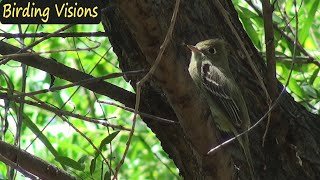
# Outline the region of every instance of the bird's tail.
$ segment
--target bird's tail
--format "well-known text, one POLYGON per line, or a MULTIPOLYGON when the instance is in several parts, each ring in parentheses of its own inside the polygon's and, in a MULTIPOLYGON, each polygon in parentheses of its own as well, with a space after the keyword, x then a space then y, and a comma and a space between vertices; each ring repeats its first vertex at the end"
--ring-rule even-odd
POLYGON ((242 147, 243 150, 245 155, 246 160, 248 164, 249 172, 250 170, 250 175, 252 180, 255 180, 254 172, 254 168, 252 159, 249 146, 249 139, 246 133, 243 138, 244 142, 240 142, 243 141, 239 139, 239 142, 242 147))

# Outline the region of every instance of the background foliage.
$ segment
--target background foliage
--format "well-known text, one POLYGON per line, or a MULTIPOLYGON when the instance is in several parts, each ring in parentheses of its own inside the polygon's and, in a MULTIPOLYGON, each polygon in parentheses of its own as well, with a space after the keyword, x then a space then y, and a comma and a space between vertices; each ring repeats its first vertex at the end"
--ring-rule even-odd
MULTIPOLYGON (((316 114, 319 114, 320 104, 319 100, 320 96, 319 89, 320 89, 319 66, 320 68, 319 57, 320 53, 319 49, 320 37, 319 29, 320 13, 320 1, 306 0, 274 0, 274 11, 273 16, 275 35, 277 66, 277 79, 284 84, 288 78, 294 53, 294 46, 293 41, 297 35, 298 43, 301 45, 301 49, 297 48, 295 60, 294 59, 295 64, 287 91, 290 92, 297 102, 299 102, 304 105, 307 109, 316 114), (303 48, 307 53, 301 53, 303 48), (295 9, 297 9, 298 13, 296 17, 295 9), (289 37, 292 41, 288 41, 289 37)), ((265 47, 263 21, 261 14, 262 10, 260 1, 240 0, 233 0, 234 3, 244 27, 256 48, 260 50, 262 56, 265 56, 265 47)))
MULTIPOLYGON (((277 56, 277 77, 283 84, 287 80, 293 58, 294 46, 288 39, 294 40, 296 35, 301 46, 309 54, 303 53, 303 49, 297 50, 292 78, 287 89, 294 96, 295 100, 304 105, 307 109, 316 114, 320 114, 320 79, 319 46, 320 34, 319 29, 320 14, 319 7, 320 1, 308 0, 299 1, 289 0, 277 0, 274 4, 275 9, 273 18, 275 27, 275 37, 277 56), (295 7, 299 11, 295 18, 295 7)), ((26 119, 23 123, 21 137, 21 148, 47 161, 60 167, 65 166, 68 172, 81 179, 101 179, 108 169, 103 163, 100 157, 96 160, 94 172, 92 161, 95 157, 95 150, 79 133, 51 112, 25 104, 23 114, 26 119), (35 138, 43 128, 44 129, 40 134, 44 138, 35 138), (77 162, 73 164, 70 158, 77 162)), ((91 74, 96 77, 116 72, 121 72, 117 59, 107 38, 103 37, 51 38, 33 48, 34 52, 42 52, 56 50, 62 50, 58 52, 41 54, 45 57, 53 58, 59 62, 71 67, 91 74), (64 50, 93 47, 91 50, 82 51, 78 50, 70 51, 64 50)), ((162 149, 159 141, 146 125, 139 119, 137 123, 135 134, 126 160, 120 171, 119 179, 179 179, 177 168, 162 149)), ((60 109, 91 117, 107 119, 108 122, 130 128, 132 121, 132 113, 123 110, 115 106, 98 103, 98 100, 114 102, 107 97, 101 96, 83 88, 74 87, 54 92, 36 95, 40 100, 60 109)), ((261 5, 260 1, 233 0, 242 23, 253 43, 264 57, 265 48, 263 22, 261 15, 261 5)), ((0 65, 0 90, 4 92, 13 85, 15 91, 22 91, 23 72, 20 63, 11 61, 5 65, 0 65)), ((68 121, 73 124, 97 146, 110 134, 118 132, 118 130, 87 122, 68 116, 68 121)), ((112 142, 104 146, 103 153, 110 161, 114 169, 122 156, 129 135, 128 131, 120 131, 112 142)), ((50 74, 28 66, 26 74, 26 92, 30 92, 49 88, 52 78, 50 74)), ((8 119, 9 125, 8 131, 0 135, 2 140, 13 144, 16 133, 16 123, 20 104, 11 101, 8 119)), ((52 32, 64 26, 60 25, 22 25, 22 33, 52 32)), ((71 32, 89 32, 104 31, 101 24, 97 25, 77 25, 67 31, 71 32)), ((122 78, 114 78, 107 81, 128 90, 134 92, 131 86, 122 78)), ((4 25, 0 24, 1 31, 13 33, 19 33, 19 25, 4 25)), ((5 102, 0 100, 1 129, 3 130, 5 113, 5 102)), ((8 168, 5 164, 0 162, 0 178, 6 178, 8 168)), ((68 84, 70 83, 57 77, 54 82, 54 87, 68 84)), ((21 39, 9 39, 5 42, 21 47, 21 39)), ((27 45, 33 42, 34 38, 22 39, 27 45)), ((19 173, 16 179, 24 179, 19 173)))
MULTIPOLYGON (((78 171, 71 167, 68 167, 71 173, 77 176, 81 179, 97 179, 101 178, 101 170, 102 159, 98 158, 96 165, 96 169, 91 177, 90 170, 91 161, 94 157, 95 151, 90 144, 67 124, 53 114, 44 110, 27 105, 25 105, 23 113, 29 118, 30 122, 24 122, 22 129, 21 144, 21 148, 28 151, 49 162, 61 167, 61 164, 57 161, 52 153, 51 147, 57 151, 57 155, 71 158, 76 161, 84 161, 81 164, 85 165, 85 171, 78 171), (38 137, 35 141, 36 136, 29 126, 36 125, 39 130, 41 130, 50 122, 42 133, 50 143, 45 145, 38 137)), ((44 54, 42 55, 48 58, 53 58, 66 65, 83 71, 87 73, 92 72, 91 74, 96 77, 116 72, 121 72, 118 66, 117 58, 113 52, 108 39, 104 37, 88 38, 51 38, 32 49, 37 52, 42 52, 56 50, 61 50, 63 52, 44 54), (69 49, 93 47, 98 46, 90 51, 80 51, 66 52, 62 50, 69 49)), ((137 123, 135 135, 127 159, 120 172, 120 178, 129 179, 133 178, 136 179, 140 178, 147 179, 169 178, 171 179, 177 176, 177 170, 173 163, 163 151, 159 142, 149 128, 139 119, 137 123)), ((109 98, 101 96, 83 88, 74 87, 55 92, 42 94, 36 96, 40 100, 58 108, 75 113, 91 117, 108 119, 107 121, 113 124, 121 125, 130 128, 132 120, 132 114, 119 108, 109 105, 98 104, 97 99, 112 102, 109 98)), ((97 147, 102 140, 110 134, 119 130, 108 128, 98 125, 70 117, 68 117, 69 122, 73 123, 79 130, 92 140, 97 147)), ((30 92, 48 88, 50 87, 51 77, 48 73, 28 66, 26 92, 30 92)), ((8 88, 8 84, 3 76, 8 76, 16 91, 21 91, 22 72, 20 64, 11 60, 10 62, 1 67, 1 88, 8 88)), ((125 145, 129 135, 128 131, 121 131, 112 142, 111 145, 106 147, 104 153, 111 161, 114 168, 119 161, 124 151, 125 145)), ((9 120, 9 129, 7 133, 1 137, 7 142, 13 143, 16 129, 18 104, 11 105, 9 120)), ((41 32, 52 32, 63 26, 61 25, 46 25, 42 26, 32 25, 22 25, 23 29, 28 33, 41 32)), ((79 25, 68 30, 70 32, 90 32, 103 31, 102 25, 79 25)), ((115 78, 107 81, 130 91, 133 91, 132 87, 122 78, 115 78)), ((1 25, 1 29, 7 32, 14 33, 19 33, 18 29, 18 25, 1 25)), ((56 78, 53 87, 65 85, 70 83, 62 79, 56 78)), ((2 177, 6 177, 7 166, 2 162, 0 165, 0 173, 2 177)), ((17 46, 20 46, 17 40, 10 39, 8 42, 17 46)), ((1 115, 4 116, 4 102, 1 100, 1 115)), ((30 38, 25 40, 26 45, 32 43, 34 40, 30 38)), ((103 167, 105 172, 108 169, 103 167)), ((18 175, 18 179, 23 178, 18 175)))

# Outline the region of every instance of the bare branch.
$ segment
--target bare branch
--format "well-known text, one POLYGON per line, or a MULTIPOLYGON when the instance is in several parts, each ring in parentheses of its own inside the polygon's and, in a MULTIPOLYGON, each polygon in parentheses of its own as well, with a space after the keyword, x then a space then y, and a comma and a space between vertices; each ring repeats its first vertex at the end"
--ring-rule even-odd
POLYGON ((48 92, 54 92, 60 90, 66 89, 72 87, 82 85, 82 86, 89 83, 93 83, 105 80, 124 76, 124 75, 128 76, 133 75, 140 74, 146 71, 142 70, 139 70, 137 71, 132 71, 120 73, 113 73, 99 77, 95 77, 78 81, 73 83, 61 86, 49 88, 50 89, 45 89, 37 91, 25 93, 21 93, 14 95, 11 96, 10 99, 14 99, 23 97, 28 96, 32 96, 45 93, 48 92))
POLYGON ((30 178, 31 179, 37 179, 37 177, 25 170, 15 163, 11 161, 5 157, 0 153, 0 161, 1 161, 12 168, 13 169, 17 170, 18 171, 26 177, 30 178))
POLYGON ((75 180, 76 178, 70 175, 62 170, 51 164, 49 164, 41 159, 31 154, 12 145, 6 143, 2 141, 0 141, 0 154, 7 159, 16 164, 18 160, 19 164, 17 165, 26 171, 31 173, 42 179, 54 180, 54 179, 75 180))
MULTIPOLYGON (((107 36, 106 32, 102 32, 98 31, 99 32, 75 32, 69 33, 71 32, 53 34, 51 37, 60 37, 64 38, 71 37, 105 37, 107 36)), ((26 33, 20 34, 21 33, 16 34, 14 33, 0 33, 0 37, 3 37, 7 39, 14 38, 31 38, 44 37, 49 35, 53 33, 46 33, 42 32, 40 33, 26 33)))
MULTIPOLYGON (((167 119, 159 117, 145 113, 137 111, 139 112, 136 113, 143 117, 149 118, 155 120, 163 122, 170 123, 178 124, 179 123, 172 120, 167 119)), ((134 109, 128 107, 122 106, 118 104, 111 102, 101 101, 97 101, 101 103, 107 104, 118 107, 130 112, 134 112, 134 109)))
POLYGON ((268 87, 267 85, 268 90, 271 100, 274 100, 276 96, 277 92, 277 87, 276 70, 275 49, 274 37, 273 24, 272 15, 273 9, 270 3, 270 0, 262 0, 263 12, 264 25, 265 35, 266 51, 267 67, 267 71, 268 87))

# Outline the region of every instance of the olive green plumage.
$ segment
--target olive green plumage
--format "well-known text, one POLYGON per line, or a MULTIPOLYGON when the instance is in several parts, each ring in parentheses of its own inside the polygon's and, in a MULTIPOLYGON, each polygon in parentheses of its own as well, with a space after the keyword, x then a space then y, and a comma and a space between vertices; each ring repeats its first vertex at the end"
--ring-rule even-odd
MULTIPOLYGON (((250 127, 250 120, 245 102, 240 90, 235 81, 229 67, 228 56, 224 41, 220 39, 210 39, 198 43, 196 46, 187 45, 192 52, 191 61, 189 67, 189 71, 192 78, 198 87, 202 95, 206 100, 210 108, 215 123, 220 130, 236 135, 246 130, 250 127)), ((253 178, 253 168, 250 151, 249 150, 249 140, 247 134, 242 135, 238 140, 243 150, 247 160, 252 178, 253 178)))

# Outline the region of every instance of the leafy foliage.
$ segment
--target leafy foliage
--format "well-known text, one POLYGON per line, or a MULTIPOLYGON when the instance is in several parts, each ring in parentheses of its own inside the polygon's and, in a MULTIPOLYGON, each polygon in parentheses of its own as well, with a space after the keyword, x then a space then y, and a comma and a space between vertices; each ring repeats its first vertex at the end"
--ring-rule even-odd
MULTIPOLYGON (((23 115, 24 119, 21 138, 21 148, 26 150, 51 163, 68 170, 72 174, 81 179, 99 179, 103 176, 106 180, 112 175, 98 152, 93 148, 91 144, 61 118, 53 113, 24 103, 23 115)), ((113 52, 107 37, 91 37, 89 38, 52 38, 34 47, 34 52, 43 52, 57 50, 62 52, 46 53, 40 55, 48 58, 52 58, 68 66, 91 74, 96 77, 116 72, 121 72, 116 56, 113 52), (68 49, 84 48, 95 47, 89 50, 64 51, 68 49)), ((177 177, 177 170, 173 163, 163 151, 159 141, 140 119, 137 124, 135 136, 143 138, 134 138, 133 143, 124 165, 120 171, 119 178, 142 177, 148 179, 168 178, 173 179, 177 177)), ((99 104, 97 100, 113 101, 107 97, 101 96, 81 87, 72 87, 58 91, 35 95, 38 100, 46 103, 53 107, 92 118, 99 118, 103 121, 129 128, 132 121, 132 114, 114 106, 99 104)), ((107 159, 113 170, 121 158, 128 138, 129 132, 95 124, 71 117, 67 117, 67 121, 73 125, 93 142, 107 159)), ((49 88, 52 84, 54 88, 71 83, 55 77, 54 83, 50 74, 28 66, 26 93, 49 88)), ((20 64, 13 60, 1 67, 0 82, 1 91, 21 91, 22 72, 20 64)), ((2 119, 8 112, 8 132, 1 135, 6 142, 13 143, 15 136, 17 116, 19 112, 20 103, 10 102, 9 111, 5 111, 5 101, 0 100, 1 105, 0 109, 2 119)), ((44 32, 53 32, 63 25, 47 25, 42 26, 32 25, 23 25, 22 29, 27 33, 44 32)), ((103 31, 102 25, 77 25, 67 31, 71 32, 88 32, 103 31)), ((122 78, 114 78, 107 81, 116 85, 133 92, 132 87, 122 78)), ((18 25, 1 25, 1 29, 11 33, 18 33, 18 25)), ((0 176, 7 177, 7 165, 0 163, 0 176)), ((16 46, 20 46, 16 40, 8 39, 7 42, 16 46)), ((33 43, 34 38, 27 38, 23 41, 27 44, 33 43)), ((21 179, 22 175, 18 175, 16 179, 21 179)))
MULTIPOLYGON (((320 20, 319 1, 306 0, 302 1, 288 0, 290 1, 278 0, 274 5, 273 19, 274 23, 276 50, 277 68, 276 66, 278 80, 284 84, 285 84, 288 79, 292 61, 296 62, 295 63, 289 85, 288 85, 287 89, 297 101, 304 105, 308 110, 316 114, 320 114, 320 77, 319 70, 320 66, 319 55, 320 55, 319 46, 320 34, 318 30, 320 20), (296 36, 300 45, 294 55, 294 47, 293 42, 296 36), (295 12, 296 8, 298 12, 296 16, 295 12)), ((245 29, 255 46, 260 52, 263 57, 265 54, 264 29, 263 25, 262 6, 260 1, 242 0, 234 0, 233 2, 245 29)))

